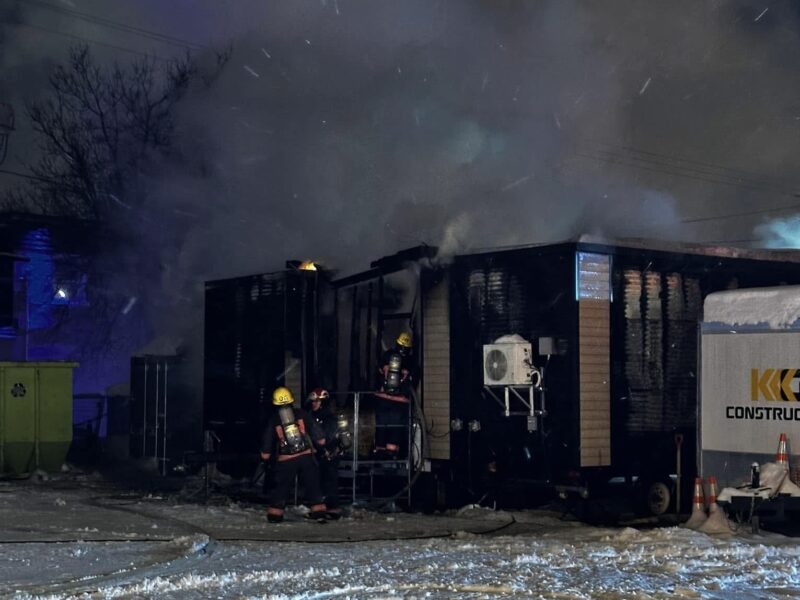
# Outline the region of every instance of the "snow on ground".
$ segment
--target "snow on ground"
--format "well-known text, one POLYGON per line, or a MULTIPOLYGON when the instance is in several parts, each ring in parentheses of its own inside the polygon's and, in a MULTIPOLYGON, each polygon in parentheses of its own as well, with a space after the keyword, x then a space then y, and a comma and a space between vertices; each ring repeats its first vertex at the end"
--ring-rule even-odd
POLYGON ((473 509, 443 517, 355 512, 352 518, 324 525, 306 522, 295 512, 287 523, 276 526, 265 524, 263 509, 232 504, 220 507, 148 499, 111 506, 78 490, 4 489, 0 497, 0 541, 0 556, 0 597, 18 600, 36 598, 139 598, 190 599, 207 598, 298 599, 345 598, 599 598, 606 599, 685 598, 800 598, 800 540, 773 534, 755 535, 742 531, 720 538, 677 527, 645 529, 595 527, 560 519, 556 513, 537 511, 510 513, 473 509), (96 531, 83 531, 86 536, 117 541, 75 541, 85 517, 91 513, 96 531), (44 543, 37 541, 39 534, 71 541, 44 543), (411 532, 415 539, 393 539, 411 532))

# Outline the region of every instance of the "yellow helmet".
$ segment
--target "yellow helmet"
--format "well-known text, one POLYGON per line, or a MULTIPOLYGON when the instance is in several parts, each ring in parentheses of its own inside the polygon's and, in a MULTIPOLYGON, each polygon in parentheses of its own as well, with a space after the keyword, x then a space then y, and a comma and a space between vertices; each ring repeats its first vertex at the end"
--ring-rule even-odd
POLYGON ((412 338, 409 332, 404 331, 399 334, 396 340, 397 345, 406 348, 412 348, 412 338))
POLYGON ((273 404, 277 406, 281 406, 286 405, 293 404, 294 400, 291 392, 288 388, 284 387, 278 387, 273 393, 273 404))

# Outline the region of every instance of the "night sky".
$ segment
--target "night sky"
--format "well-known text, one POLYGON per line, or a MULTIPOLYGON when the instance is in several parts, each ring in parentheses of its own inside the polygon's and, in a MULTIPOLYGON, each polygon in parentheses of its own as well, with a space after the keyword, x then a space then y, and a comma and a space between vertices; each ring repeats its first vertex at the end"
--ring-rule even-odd
MULTIPOLYGON (((125 62, 152 55, 158 62, 190 52, 202 63, 213 60, 213 50, 231 44, 232 57, 211 87, 194 87, 178 107, 175 151, 146 174, 153 192, 146 212, 131 221, 148 223, 146 245, 158 267, 151 279, 164 297, 159 316, 172 321, 203 280, 280 269, 288 258, 315 258, 344 273, 367 268, 370 260, 419 243, 439 245, 448 253, 489 246, 559 241, 582 233, 756 245, 793 243, 795 209, 800 211, 800 66, 800 7, 790 1, 615 1, 295 0, 0 0, 0 101, 14 106, 18 120, 3 169, 23 174, 37 154, 23 105, 45 93, 48 70, 65 59, 69 45, 85 41, 100 62, 125 62)), ((21 183, 20 178, 0 172, 0 190, 21 183)))

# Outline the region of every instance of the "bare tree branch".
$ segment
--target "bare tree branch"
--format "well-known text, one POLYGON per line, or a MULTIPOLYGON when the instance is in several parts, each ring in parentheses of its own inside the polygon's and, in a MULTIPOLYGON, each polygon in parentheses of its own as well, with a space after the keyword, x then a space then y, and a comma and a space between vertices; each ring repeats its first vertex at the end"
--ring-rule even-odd
MULTIPOLYGON (((147 57, 124 65, 115 63, 106 69, 97 64, 86 45, 71 48, 65 63, 54 68, 49 78, 49 94, 46 98, 28 103, 26 112, 35 133, 40 156, 29 168, 35 176, 29 183, 5 195, 2 204, 3 209, 51 216, 75 218, 93 223, 95 231, 118 246, 97 248, 84 266, 88 275, 87 296, 96 317, 96 326, 87 329, 81 344, 87 352, 116 343, 113 333, 125 305, 138 287, 136 277, 143 277, 134 260, 122 268, 120 256, 135 232, 129 227, 133 219, 146 223, 159 220, 147 198, 148 171, 158 158, 169 154, 174 135, 176 107, 195 81, 209 87, 217 74, 201 73, 190 55, 164 64, 147 57), (112 277, 125 280, 122 286, 107 285, 112 277), (127 268, 132 272, 123 278, 113 269, 127 268)), ((215 72, 221 70, 231 54, 227 52, 217 54, 215 72)), ((64 307, 62 317, 69 318, 69 307, 64 307)), ((151 262, 158 264, 158 258, 151 256, 151 262)))

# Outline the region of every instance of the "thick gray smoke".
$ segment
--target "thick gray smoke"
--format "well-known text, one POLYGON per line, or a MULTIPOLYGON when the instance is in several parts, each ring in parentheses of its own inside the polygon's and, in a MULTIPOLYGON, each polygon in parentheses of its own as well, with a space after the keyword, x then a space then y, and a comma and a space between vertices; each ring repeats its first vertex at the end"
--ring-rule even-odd
MULTIPOLYGON (((637 2, 405 0, 326 0, 162 2, 72 2, 59 4, 208 45, 233 42, 232 58, 211 90, 199 89, 181 104, 177 160, 165 162, 155 177, 156 200, 151 248, 161 248, 167 239, 171 250, 158 258, 154 281, 165 296, 158 312, 171 326, 198 297, 198 281, 279 269, 287 258, 314 258, 344 272, 366 268, 372 259, 418 243, 441 245, 445 253, 498 245, 559 241, 582 233, 704 241, 755 240, 754 227, 794 213, 770 209, 800 202, 793 194, 800 124, 799 15, 797 8, 786 2, 713 1, 637 2)), ((4 26, 1 65, 32 96, 49 64, 63 58, 66 39, 42 45, 24 25, 4 26)), ((5 2, 4 16, 98 40, 97 25, 41 10, 36 2, 5 2)), ((18 99, 17 84, 8 82, 0 92, 18 99)), ((102 51, 122 60, 127 57, 105 47, 102 51)), ((195 54, 205 60, 211 53, 202 49, 195 54)))
POLYGON ((790 57, 798 52, 797 13, 777 4, 764 13, 749 3, 615 3, 614 9, 577 2, 329 2, 272 3, 263 21, 236 40, 234 55, 212 96, 197 96, 184 113, 187 148, 203 148, 209 175, 186 183, 183 193, 191 205, 202 199, 201 227, 193 229, 184 260, 197 260, 213 273, 256 271, 279 265, 285 257, 317 258, 343 269, 364 268, 368 259, 420 242, 464 248, 559 240, 582 233, 708 240, 753 238, 754 217, 688 224, 681 220, 734 213, 751 208, 787 205, 788 200, 772 188, 786 189, 796 163, 799 75, 790 57))

